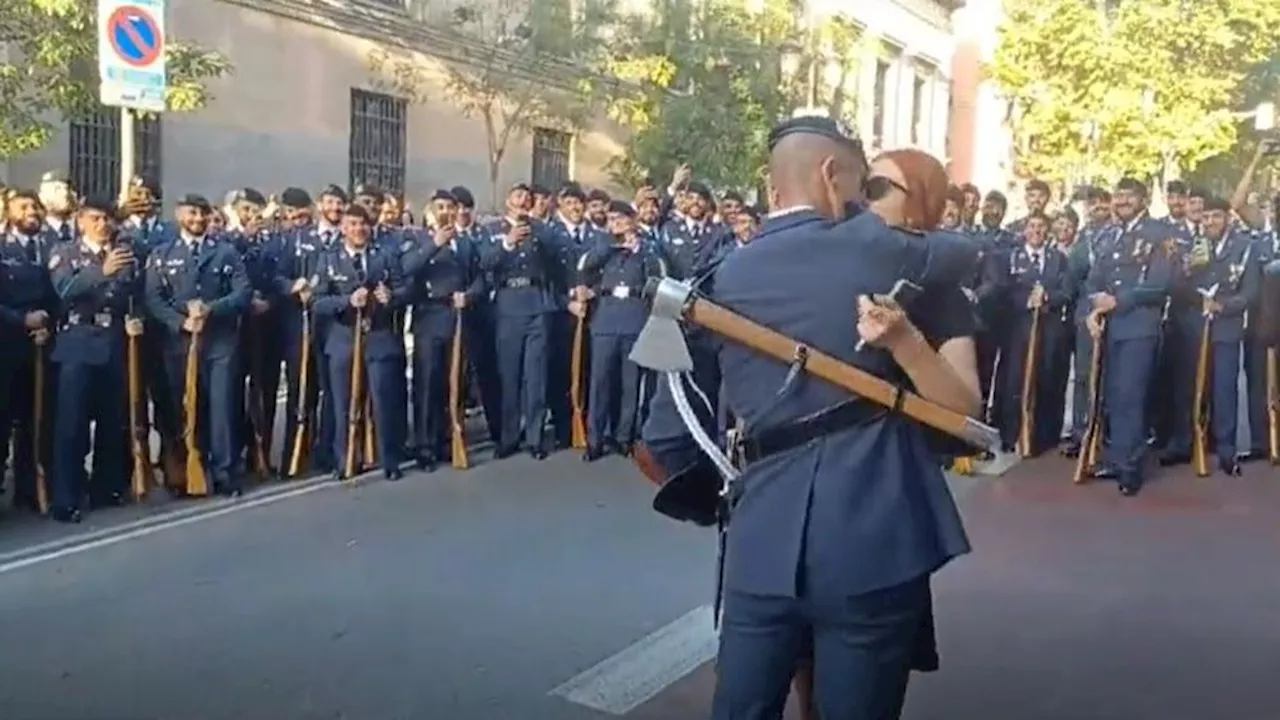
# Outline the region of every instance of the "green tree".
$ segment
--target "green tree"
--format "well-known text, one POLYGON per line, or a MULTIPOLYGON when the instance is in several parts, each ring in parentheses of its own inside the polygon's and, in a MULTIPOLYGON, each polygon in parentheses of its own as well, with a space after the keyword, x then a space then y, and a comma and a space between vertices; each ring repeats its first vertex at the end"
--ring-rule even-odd
POLYGON ((1150 174, 1168 179, 1230 149, 1236 141, 1246 79, 1251 70, 1280 51, 1280 3, 1265 0, 1008 0, 998 48, 988 72, 1013 104, 1012 119, 1021 173, 1057 180, 1112 179, 1124 173, 1150 174))
POLYGON ((691 164, 697 176, 718 186, 745 189, 757 186, 763 175, 768 129, 778 118, 807 103, 811 91, 818 103, 847 120, 855 110, 853 96, 844 90, 855 76, 861 48, 857 27, 843 18, 829 19, 815 28, 805 28, 799 20, 797 4, 788 0, 763 0, 750 9, 744 0, 654 0, 646 12, 628 19, 613 44, 607 72, 624 80, 635 91, 614 95, 609 114, 630 132, 623 156, 616 159, 610 169, 619 184, 635 187, 643 177, 667 178, 681 163, 691 164), (828 84, 829 73, 838 79, 828 84))
MULTIPOLYGON (((0 65, 0 157, 12 157, 38 149, 51 140, 57 121, 84 116, 98 108, 97 47, 97 5, 93 0, 5 0, 0 3, 0 47, 8 51, 0 65)), ((224 56, 188 43, 170 41, 165 50, 169 88, 167 101, 170 111, 191 111, 203 107, 211 97, 204 82, 232 71, 231 65, 224 56)))
MULTIPOLYGON (((599 66, 614 16, 612 0, 587 0, 577 12, 570 0, 487 0, 481 3, 459 6, 452 12, 450 26, 463 58, 446 63, 442 94, 467 117, 479 119, 485 130, 490 198, 496 204, 501 196, 499 185, 500 168, 512 141, 545 127, 571 132, 585 127, 610 83, 593 82, 592 69, 599 66)), ((371 52, 367 61, 376 84, 411 101, 424 102, 432 93, 435 73, 401 48, 380 47, 371 52)))

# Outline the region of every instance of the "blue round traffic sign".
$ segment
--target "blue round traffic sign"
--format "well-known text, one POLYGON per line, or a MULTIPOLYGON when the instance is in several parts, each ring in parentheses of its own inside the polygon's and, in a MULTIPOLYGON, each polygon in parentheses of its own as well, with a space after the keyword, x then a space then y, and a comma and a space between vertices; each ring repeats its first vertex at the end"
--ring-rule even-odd
POLYGON ((158 23, 148 10, 135 6, 121 6, 111 13, 106 24, 106 34, 115 53, 124 63, 136 67, 145 67, 155 62, 162 55, 164 42, 158 23))

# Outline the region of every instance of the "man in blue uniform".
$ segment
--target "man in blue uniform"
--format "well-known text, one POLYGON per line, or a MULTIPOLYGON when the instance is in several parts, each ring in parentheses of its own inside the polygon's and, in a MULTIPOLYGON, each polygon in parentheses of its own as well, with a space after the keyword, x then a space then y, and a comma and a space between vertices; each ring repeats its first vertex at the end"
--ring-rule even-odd
POLYGON ((1175 252, 1167 224, 1148 217, 1146 185, 1129 177, 1118 182, 1113 200, 1120 231, 1099 247, 1085 284, 1091 314, 1085 322, 1090 336, 1096 337, 1103 331, 1099 321, 1105 319, 1104 401, 1108 420, 1108 437, 1102 466, 1096 469, 1095 477, 1118 477, 1121 494, 1128 496, 1137 495, 1144 481, 1143 463, 1148 441, 1147 388, 1154 366, 1166 299, 1170 290, 1175 252))
POLYGON ((50 477, 50 515, 59 522, 79 523, 81 499, 88 489, 93 507, 121 503, 127 488, 125 447, 127 449, 126 334, 142 335, 143 326, 140 314, 135 315, 134 302, 140 295, 140 274, 130 245, 113 243, 115 207, 101 199, 86 199, 78 211, 79 241, 62 246, 49 258, 50 275, 61 302, 58 339, 50 358, 58 367, 54 443, 57 448, 50 477), (94 424, 92 482, 86 485, 85 458, 90 451, 90 424, 94 424))
POLYGON ((1232 228, 1229 204, 1221 198, 1210 198, 1205 203, 1201 234, 1193 240, 1171 309, 1172 321, 1177 324, 1176 343, 1169 348, 1172 358, 1172 388, 1161 388, 1171 396, 1172 423, 1170 440, 1160 460, 1162 465, 1184 464, 1191 459, 1196 378, 1202 332, 1208 323, 1209 339, 1207 378, 1209 425, 1220 471, 1230 477, 1242 473, 1237 458, 1238 379, 1244 334, 1245 309, 1260 295, 1261 265, 1252 259, 1253 242, 1249 234, 1232 228))
POLYGON ((640 368, 629 359, 630 352, 644 324, 648 309, 641 295, 647 280, 665 275, 665 265, 657 249, 647 248, 635 225, 635 210, 626 202, 614 200, 609 209, 610 236, 597 236, 593 247, 584 254, 581 266, 584 272, 598 276, 598 299, 590 327, 592 357, 590 391, 591 402, 588 408, 588 446, 583 457, 589 463, 611 452, 629 454, 638 434, 641 382, 640 368))
POLYGON ((352 395, 359 390, 371 395, 380 464, 386 479, 398 480, 403 476, 399 466, 403 448, 406 406, 405 393, 404 345, 394 326, 394 312, 405 303, 406 295, 399 258, 372 244, 373 219, 363 207, 353 204, 345 209, 342 218, 340 244, 327 255, 316 279, 315 315, 332 321, 324 344, 333 395, 334 456, 340 465, 334 477, 350 479, 344 466, 348 451, 352 395), (364 362, 366 389, 351 388, 352 363, 364 362), (355 357, 354 339, 358 323, 364 334, 363 357, 355 357))
POLYGON ((561 255, 549 297, 554 308, 549 315, 550 337, 548 367, 548 406, 557 447, 570 447, 573 409, 572 382, 573 341, 578 318, 570 311, 570 301, 588 302, 588 294, 579 261, 601 235, 591 228, 585 218, 585 195, 578 185, 571 183, 560 189, 556 216, 544 229, 552 235, 561 255))
MULTIPOLYGON (((746 347, 727 342, 717 346, 729 408, 745 427, 742 475, 731 485, 724 603, 713 717, 719 720, 775 720, 782 717, 791 677, 805 648, 813 649, 818 710, 824 720, 887 719, 899 717, 915 649, 930 612, 929 575, 969 548, 942 471, 920 428, 895 416, 884 415, 845 392, 803 374, 788 382, 789 368, 746 347)), ((828 118, 805 117, 786 122, 771 133, 770 181, 773 209, 754 241, 727 256, 716 272, 712 300, 759 323, 880 376, 911 383, 923 394, 964 413, 978 412, 977 379, 973 371, 972 316, 957 286, 939 303, 926 290, 914 321, 885 335, 870 334, 868 295, 889 292, 903 266, 915 264, 914 243, 867 212, 833 226, 860 197, 867 166, 860 144, 844 136, 828 118), (872 347, 855 350, 861 335, 872 347), (925 336, 942 352, 928 352, 925 336)), ((663 382, 643 431, 648 451, 669 475, 705 468, 663 382)))
MULTIPOLYGON (((431 210, 436 220, 435 227, 427 237, 420 238, 402 258, 408 298, 412 308, 414 399, 414 443, 419 468, 433 470, 438 462, 450 460, 448 401, 449 397, 450 350, 455 338, 458 315, 465 316, 469 307, 482 298, 486 288, 479 266, 479 251, 471 241, 458 235, 456 228, 457 201, 448 191, 438 190, 431 199, 431 210)), ((463 343, 470 328, 463 326, 463 343)))
MULTIPOLYGON (((495 445, 499 443, 502 416, 501 387, 497 366, 496 333, 494 315, 492 277, 486 277, 486 291, 469 307, 464 321, 467 326, 467 362, 473 381, 469 384, 483 411, 490 436, 495 445)), ((455 186, 448 191, 457 201, 457 217, 455 222, 458 237, 470 242, 482 256, 494 242, 492 233, 475 221, 475 198, 465 186, 455 186)))
MULTIPOLYGON (((0 448, 8 448, 11 437, 13 442, 14 504, 20 507, 37 510, 35 427, 34 408, 34 373, 37 361, 48 368, 47 346, 52 342, 57 303, 47 267, 51 249, 42 231, 42 209, 36 193, 20 190, 9 194, 4 202, 7 229, 0 244, 0 448)), ((39 461, 47 467, 50 447, 48 427, 40 427, 39 461)), ((45 386, 44 407, 52 409, 53 385, 52 381, 45 386)), ((52 412, 45 411, 42 425, 47 426, 52 412)))
POLYGON ((203 196, 187 195, 177 203, 178 236, 151 252, 147 260, 145 280, 146 309, 162 325, 165 368, 177 402, 174 415, 182 418, 182 399, 187 391, 185 369, 191 340, 198 335, 198 385, 202 400, 199 412, 200 446, 203 462, 212 477, 215 493, 239 497, 243 489, 237 461, 239 455, 236 434, 237 405, 233 400, 238 367, 239 321, 249 307, 253 291, 236 247, 208 236, 211 206, 203 196))
POLYGON ((495 289, 493 302, 497 335, 498 372, 501 385, 501 428, 495 457, 506 458, 518 451, 522 437, 529 454, 539 461, 547 457, 544 434, 547 399, 547 358, 548 324, 551 307, 548 286, 560 267, 561 253, 550 233, 537 234, 528 215, 515 213, 501 220, 494 225, 495 239, 481 254, 481 269, 491 274, 495 289))

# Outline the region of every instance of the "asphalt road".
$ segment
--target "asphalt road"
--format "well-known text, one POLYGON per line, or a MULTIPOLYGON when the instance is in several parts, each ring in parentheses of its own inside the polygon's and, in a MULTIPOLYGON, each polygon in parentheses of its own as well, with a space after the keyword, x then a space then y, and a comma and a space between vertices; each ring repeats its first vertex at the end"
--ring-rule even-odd
MULTIPOLYGON (((468 472, 411 473, 400 484, 374 480, 352 486, 307 480, 266 488, 238 501, 183 503, 97 513, 90 525, 50 536, 47 524, 14 523, 0 535, 0 716, 7 720, 428 720, 457 717, 475 720, 705 719, 715 638, 709 612, 714 548, 712 534, 666 521, 647 510, 652 491, 623 460, 585 466, 567 452, 540 463, 524 458, 486 462, 468 472)), ((1279 704, 1280 630, 1273 609, 1280 592, 1275 522, 1280 513, 1280 474, 1254 465, 1241 480, 1167 477, 1136 499, 1120 499, 1112 486, 1071 487, 1064 462, 1051 458, 1024 464, 1002 479, 954 481, 977 551, 942 572, 936 583, 944 670, 913 685, 907 720, 980 717, 1058 720, 1199 720, 1272 717, 1279 704)))

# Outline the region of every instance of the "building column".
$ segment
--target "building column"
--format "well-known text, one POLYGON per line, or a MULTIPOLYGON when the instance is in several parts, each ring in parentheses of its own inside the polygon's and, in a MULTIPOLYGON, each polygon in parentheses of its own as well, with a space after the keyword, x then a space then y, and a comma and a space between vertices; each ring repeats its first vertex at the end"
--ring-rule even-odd
POLYGON ((928 146, 931 152, 945 163, 950 161, 950 153, 955 151, 948 148, 947 144, 951 94, 949 80, 941 71, 936 71, 931 79, 929 92, 931 96, 930 117, 930 129, 928 141, 928 146))

